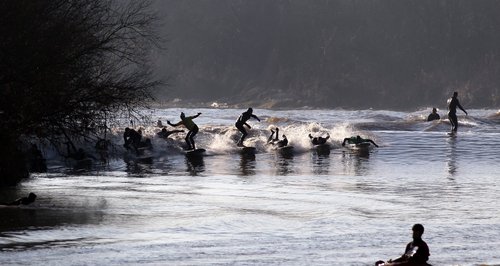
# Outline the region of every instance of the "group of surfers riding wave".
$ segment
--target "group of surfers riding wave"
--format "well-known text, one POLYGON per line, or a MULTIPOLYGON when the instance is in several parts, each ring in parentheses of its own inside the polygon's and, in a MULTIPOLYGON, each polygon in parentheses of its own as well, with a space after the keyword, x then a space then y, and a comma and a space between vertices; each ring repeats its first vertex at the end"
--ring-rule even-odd
MULTIPOLYGON (((201 115, 203 113, 198 113, 193 116, 186 116, 182 111, 180 117, 180 121, 176 123, 172 123, 167 120, 167 124, 173 127, 184 126, 188 131, 185 137, 186 146, 185 150, 189 151, 196 150, 195 137, 199 130, 199 128, 193 120, 201 115)), ((124 143, 124 147, 134 151, 138 154, 140 154, 140 150, 151 146, 151 141, 148 139, 143 140, 141 130, 136 130, 126 127, 123 135, 124 143)), ((241 135, 235 146, 246 148, 244 142, 248 135, 248 131, 247 130, 252 128, 247 122, 252 118, 260 122, 260 118, 254 114, 252 108, 249 108, 239 116, 235 123, 235 127, 240 131, 241 135)), ((278 148, 282 148, 287 146, 289 141, 286 135, 279 135, 280 129, 278 127, 270 129, 271 133, 267 140, 267 144, 272 145, 278 148)), ((362 143, 371 143, 378 148, 378 145, 370 139, 361 138, 360 136, 354 136, 343 139, 342 146, 346 144, 356 145, 362 143)), ((184 132, 184 130, 168 130, 163 125, 159 119, 156 125, 163 128, 156 135, 161 138, 166 139, 172 134, 184 132)), ((326 145, 327 141, 330 137, 328 133, 325 137, 321 136, 314 136, 311 134, 307 135, 310 139, 312 145, 326 145)))

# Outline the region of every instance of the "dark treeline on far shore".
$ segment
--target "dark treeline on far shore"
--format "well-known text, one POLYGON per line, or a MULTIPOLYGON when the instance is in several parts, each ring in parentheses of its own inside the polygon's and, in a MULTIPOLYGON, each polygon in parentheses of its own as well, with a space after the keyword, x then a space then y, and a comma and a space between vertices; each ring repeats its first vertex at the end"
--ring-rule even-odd
POLYGON ((229 1, 167 0, 154 3, 165 22, 163 30, 168 40, 168 53, 158 59, 159 72, 168 74, 172 85, 159 97, 166 100, 177 98, 192 102, 225 102, 229 104, 241 103, 258 107, 294 107, 309 106, 322 107, 404 109, 426 106, 443 106, 454 90, 460 93, 462 103, 472 108, 495 107, 500 104, 500 36, 497 32, 500 28, 500 1, 452 0, 294 0, 287 1, 243 0, 229 1))
POLYGON ((148 1, 80 0, 76 1, 68 0, 13 0, 0 2, 0 126, 0 137, 2 144, 0 151, 0 185, 15 185, 20 179, 29 175, 29 170, 25 162, 29 156, 39 156, 33 143, 42 141, 54 146, 65 144, 70 145, 76 150, 73 141, 78 138, 97 141, 111 124, 114 117, 122 112, 133 112, 151 98, 151 90, 159 84, 151 78, 148 54, 152 47, 158 47, 159 40, 154 28, 156 17, 148 1))

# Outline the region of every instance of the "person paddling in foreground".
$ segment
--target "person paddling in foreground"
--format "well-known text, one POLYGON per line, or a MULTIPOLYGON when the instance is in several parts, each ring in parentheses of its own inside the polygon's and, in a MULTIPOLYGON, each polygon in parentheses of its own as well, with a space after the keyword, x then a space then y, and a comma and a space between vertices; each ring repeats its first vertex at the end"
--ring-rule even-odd
POLYGON ((175 124, 173 124, 169 121, 166 122, 171 126, 176 127, 182 125, 183 125, 189 130, 185 138, 185 139, 187 146, 187 150, 193 150, 197 149, 195 147, 194 136, 198 133, 199 129, 197 125, 192 120, 198 117, 203 113, 198 113, 198 114, 194 116, 190 116, 186 117, 184 113, 182 112, 181 111, 180 118, 182 120, 175 124))
POLYGON ((424 227, 420 224, 416 224, 412 226, 413 235, 412 233, 413 241, 407 244, 404 254, 400 257, 394 260, 389 260, 386 264, 382 261, 378 261, 374 264, 377 266, 388 265, 411 265, 418 266, 429 265, 427 262, 430 255, 429 248, 425 241, 422 240, 422 236, 424 232, 424 227))
POLYGON ((244 146, 243 142, 244 140, 248 134, 244 126, 246 125, 250 130, 251 126, 250 125, 246 123, 250 118, 254 118, 258 120, 260 123, 260 119, 257 116, 253 114, 253 110, 252 108, 248 108, 248 110, 242 113, 239 117, 235 124, 236 128, 242 133, 242 135, 239 141, 237 142, 237 146, 241 147, 245 147, 244 146))
POLYGON ((363 139, 358 135, 355 137, 345 138, 342 143, 342 146, 345 146, 346 142, 349 144, 358 144, 366 142, 369 142, 373 144, 374 146, 379 147, 375 142, 370 139, 363 139))
POLYGON ((23 205, 27 205, 34 202, 36 198, 37 197, 35 193, 31 192, 30 192, 28 196, 29 197, 23 197, 15 200, 15 201, 8 203, 0 203, 0 205, 13 206, 23 205))

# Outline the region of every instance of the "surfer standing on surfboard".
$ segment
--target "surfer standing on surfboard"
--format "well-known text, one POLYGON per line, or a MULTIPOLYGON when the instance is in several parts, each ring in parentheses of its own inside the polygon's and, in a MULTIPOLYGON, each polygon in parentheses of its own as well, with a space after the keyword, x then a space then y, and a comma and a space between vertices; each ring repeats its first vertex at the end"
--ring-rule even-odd
POLYGON ((197 125, 193 122, 193 118, 194 119, 201 115, 201 113, 198 113, 198 114, 194 116, 190 116, 186 117, 184 113, 182 111, 180 115, 181 121, 177 122, 179 123, 173 124, 167 120, 167 123, 171 126, 176 127, 182 125, 183 125, 189 130, 185 138, 185 140, 187 144, 187 150, 193 150, 197 149, 195 147, 194 136, 198 133, 199 129, 197 125))
POLYGON ((244 147, 243 142, 246 137, 248 134, 244 126, 245 124, 250 130, 251 126, 246 123, 252 117, 256 119, 260 122, 260 120, 257 116, 253 114, 253 110, 252 108, 248 108, 248 110, 242 113, 239 117, 235 124, 236 128, 242 133, 242 135, 236 146, 243 147, 244 147))
POLYGON ((448 116, 449 120, 452 126, 452 132, 450 133, 456 133, 458 128, 458 120, 456 114, 456 109, 457 107, 461 109, 466 115, 468 115, 467 111, 460 105, 458 98, 457 99, 458 93, 454 92, 452 97, 448 99, 447 103, 448 105, 448 111, 449 109, 448 116))

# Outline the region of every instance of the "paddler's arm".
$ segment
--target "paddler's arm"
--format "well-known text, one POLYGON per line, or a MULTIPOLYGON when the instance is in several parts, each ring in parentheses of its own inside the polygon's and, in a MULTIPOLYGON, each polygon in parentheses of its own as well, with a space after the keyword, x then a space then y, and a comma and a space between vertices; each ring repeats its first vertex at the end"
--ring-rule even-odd
POLYGON ((343 143, 342 141, 342 146, 345 146, 345 142, 349 140, 349 138, 344 138, 343 143))
POLYGON ((373 140, 369 139, 366 140, 370 142, 374 145, 374 146, 379 147, 373 140))

